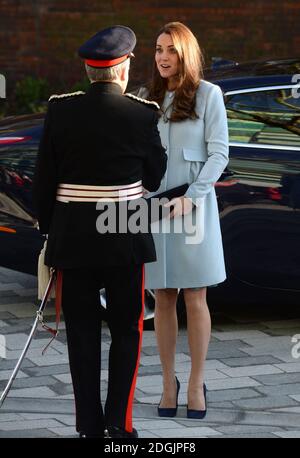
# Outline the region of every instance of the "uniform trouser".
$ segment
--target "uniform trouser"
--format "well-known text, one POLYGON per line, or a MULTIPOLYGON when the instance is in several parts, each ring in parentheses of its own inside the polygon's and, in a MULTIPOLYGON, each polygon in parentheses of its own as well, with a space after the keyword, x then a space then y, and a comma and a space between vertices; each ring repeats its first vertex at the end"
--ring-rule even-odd
POLYGON ((134 393, 142 340, 143 322, 144 280, 144 265, 126 265, 109 267, 85 269, 63 269, 62 306, 66 328, 70 367, 75 398, 76 414, 76 429, 91 434, 102 432, 106 426, 114 425, 132 432, 132 412, 134 393), (111 333, 111 344, 109 354, 108 389, 104 412, 101 405, 100 388, 101 360, 101 327, 102 313, 100 305, 99 289, 104 286, 106 291, 107 311, 106 319, 111 333))

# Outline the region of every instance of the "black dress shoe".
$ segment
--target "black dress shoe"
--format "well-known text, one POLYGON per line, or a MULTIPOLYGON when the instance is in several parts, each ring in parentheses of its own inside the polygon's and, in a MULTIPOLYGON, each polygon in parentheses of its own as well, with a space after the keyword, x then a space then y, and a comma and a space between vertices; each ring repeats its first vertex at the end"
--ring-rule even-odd
POLYGON ((134 431, 130 432, 126 431, 126 430, 116 426, 110 426, 107 428, 108 432, 108 436, 105 437, 112 438, 138 438, 138 434, 136 429, 134 427, 133 430, 134 431))
POLYGON ((179 380, 175 377, 177 389, 176 398, 176 407, 168 408, 157 407, 158 415, 158 416, 163 417, 175 417, 177 413, 178 405, 178 397, 180 388, 180 384, 179 380))

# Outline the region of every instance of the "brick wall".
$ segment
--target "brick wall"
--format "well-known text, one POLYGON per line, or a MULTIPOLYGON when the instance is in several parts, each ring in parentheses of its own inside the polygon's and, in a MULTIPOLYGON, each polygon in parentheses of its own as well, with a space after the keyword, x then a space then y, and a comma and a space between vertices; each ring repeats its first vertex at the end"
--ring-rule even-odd
POLYGON ((131 75, 134 84, 149 78, 153 53, 153 40, 157 31, 164 23, 174 20, 179 20, 190 26, 204 50, 207 65, 213 55, 241 61, 260 58, 289 57, 299 56, 300 46, 299 26, 300 22, 300 0, 254 0, 250 2, 234 0, 87 0, 0 0, 0 73, 6 74, 9 84, 27 75, 48 78, 53 88, 66 89, 83 78, 84 73, 81 61, 77 57, 76 51, 80 44, 99 29, 117 23, 127 25, 133 28, 137 34, 138 42, 135 52, 136 56, 131 75))

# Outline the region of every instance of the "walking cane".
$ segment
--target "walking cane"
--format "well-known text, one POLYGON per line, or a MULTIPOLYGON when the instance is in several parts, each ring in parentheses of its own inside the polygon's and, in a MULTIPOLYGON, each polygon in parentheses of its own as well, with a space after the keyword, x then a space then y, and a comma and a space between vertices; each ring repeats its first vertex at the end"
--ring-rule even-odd
POLYGON ((7 396, 16 377, 21 365, 30 345, 39 322, 41 323, 43 327, 51 331, 56 335, 58 331, 54 331, 49 328, 44 324, 43 317, 43 313, 53 286, 56 275, 55 269, 50 268, 50 278, 44 295, 39 308, 36 313, 36 317, 34 322, 30 333, 20 357, 6 386, 1 396, 0 401, 0 409, 3 404, 7 396))

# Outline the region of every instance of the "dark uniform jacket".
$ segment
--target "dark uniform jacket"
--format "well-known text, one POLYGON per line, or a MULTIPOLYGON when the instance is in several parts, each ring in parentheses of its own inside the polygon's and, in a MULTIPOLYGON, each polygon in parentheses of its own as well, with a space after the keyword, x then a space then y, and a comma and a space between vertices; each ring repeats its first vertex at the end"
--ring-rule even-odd
POLYGON ((100 213, 96 208, 96 202, 72 202, 66 203, 56 201, 57 184, 61 183, 98 186, 125 185, 142 180, 143 187, 150 191, 157 191, 166 169, 167 156, 161 143, 157 126, 157 112, 145 104, 123 95, 120 86, 115 83, 97 83, 91 84, 87 93, 55 97, 50 100, 47 113, 37 161, 34 183, 34 198, 40 230, 44 234, 49 234, 46 253, 46 264, 58 268, 72 268, 89 266, 139 264, 156 260, 154 244, 151 233, 118 233, 100 234, 96 228, 96 221, 100 213))

